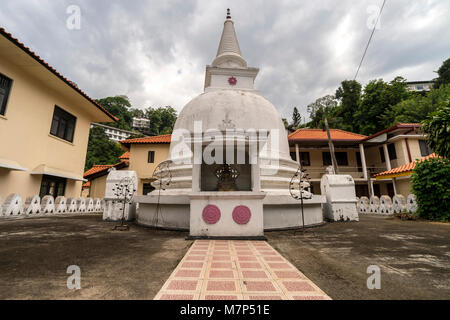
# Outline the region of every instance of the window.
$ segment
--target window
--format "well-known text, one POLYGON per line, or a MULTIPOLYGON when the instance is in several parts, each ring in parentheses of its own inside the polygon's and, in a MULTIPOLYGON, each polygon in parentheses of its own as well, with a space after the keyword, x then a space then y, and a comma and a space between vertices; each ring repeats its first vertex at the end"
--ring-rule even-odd
POLYGON ((429 155, 433 153, 426 142, 427 141, 421 140, 419 140, 419 144, 422 157, 428 156, 429 155))
POLYGON ((303 166, 309 166, 311 165, 310 160, 310 153, 308 152, 300 152, 300 158, 302 167, 303 166))
POLYGON ((379 151, 381 159, 381 162, 384 163, 385 163, 385 156, 383 147, 379 147, 379 151))
POLYGON ((291 159, 295 161, 297 161, 296 156, 296 152, 290 152, 291 159))
POLYGON ((12 83, 12 80, 5 76, 1 74, 0 75, 0 115, 5 115, 6 109, 6 107, 10 91, 12 83))
POLYGON ((52 123, 51 127, 50 134, 70 142, 73 142, 74 133, 76 122, 76 117, 75 117, 57 106, 55 106, 52 123))
POLYGON ((388 152, 390 160, 396 160, 397 158, 396 149, 394 144, 389 144, 388 147, 388 152))
POLYGON ((363 171, 362 164, 361 154, 360 152, 356 152, 356 158, 357 162, 358 172, 362 172, 363 171))
MULTIPOLYGON (((347 152, 335 152, 336 159, 337 163, 337 165, 342 166, 348 166, 348 161, 347 152)), ((324 166, 328 166, 332 165, 331 154, 330 152, 324 152, 322 153, 323 159, 323 164, 324 166)))
POLYGON ((154 163, 155 161, 155 151, 149 151, 148 154, 148 163, 154 163))
POLYGON ((55 198, 59 196, 65 196, 66 179, 51 176, 43 175, 41 185, 40 191, 40 195, 41 199, 46 195, 50 195, 54 197, 55 198))

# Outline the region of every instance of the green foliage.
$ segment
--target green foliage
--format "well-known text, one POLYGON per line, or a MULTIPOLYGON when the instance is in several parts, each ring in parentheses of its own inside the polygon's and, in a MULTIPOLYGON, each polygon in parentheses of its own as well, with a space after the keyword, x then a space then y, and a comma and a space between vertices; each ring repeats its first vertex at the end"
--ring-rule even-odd
POLYGON ((131 104, 127 96, 117 96, 113 97, 109 97, 96 100, 102 106, 109 112, 115 116, 119 119, 117 122, 109 123, 104 123, 106 125, 126 130, 131 130, 133 114, 130 110, 131 108, 131 104))
POLYGON ((342 118, 337 116, 338 112, 338 102, 333 95, 327 95, 320 98, 315 101, 315 102, 308 105, 307 110, 309 114, 311 120, 308 124, 309 127, 316 128, 324 128, 324 120, 326 116, 331 128, 341 128, 342 118))
POLYGON ((392 124, 396 115, 392 110, 397 104, 409 98, 411 94, 407 89, 406 80, 401 77, 397 77, 388 84, 381 79, 371 81, 365 86, 360 108, 355 115, 355 120, 360 123, 359 133, 367 135, 370 135, 385 129, 388 125, 392 124))
POLYGON ((292 123, 295 128, 299 127, 301 123, 301 116, 297 108, 298 107, 294 107, 293 114, 293 119, 292 117, 293 122, 294 123, 292 123))
POLYGON ((412 175, 413 192, 416 196, 418 204, 418 210, 417 214, 424 219, 439 221, 450 221, 450 160, 446 159, 432 158, 417 164, 412 175))
POLYGON ((175 123, 177 119, 177 114, 175 109, 170 106, 163 107, 157 108, 150 108, 146 109, 145 113, 145 117, 150 120, 149 134, 154 135, 159 135, 168 134, 172 133, 175 123))
MULTIPOLYGON (((441 105, 428 119, 423 122, 423 128, 427 136, 428 144, 432 150, 433 150, 439 155, 450 159, 450 101, 447 101, 447 105, 441 105)), ((450 180, 450 175, 446 178, 450 180)))
POLYGON ((340 129, 346 130, 354 132, 359 132, 359 122, 355 120, 355 113, 359 110, 361 102, 361 91, 362 87, 360 83, 354 80, 345 80, 337 90, 335 95, 336 99, 340 100, 339 110, 336 110, 339 115, 341 122, 340 129))
POLYGON ((446 60, 445 60, 437 72, 439 77, 434 80, 434 86, 435 88, 439 88, 443 85, 448 84, 450 84, 450 58, 446 60))
POLYGON ((93 127, 90 131, 88 146, 85 165, 85 172, 89 169, 95 164, 115 164, 120 162, 119 157, 125 152, 118 143, 111 141, 105 133, 104 129, 100 127, 93 127))

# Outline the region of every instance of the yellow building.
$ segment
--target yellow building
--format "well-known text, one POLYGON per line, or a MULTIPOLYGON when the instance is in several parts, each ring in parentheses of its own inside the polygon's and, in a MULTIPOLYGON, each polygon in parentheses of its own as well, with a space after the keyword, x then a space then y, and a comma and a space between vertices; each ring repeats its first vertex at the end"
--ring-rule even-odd
POLYGON ((4 200, 9 194, 18 193, 24 198, 38 194, 42 196, 47 195, 73 197, 79 197, 81 188, 90 127, 92 122, 109 122, 118 120, 98 104, 74 84, 65 78, 38 56, 0 27, 0 197, 4 200))
POLYGON ((111 168, 114 167, 118 170, 126 170, 135 171, 138 177, 138 186, 137 195, 145 195, 154 190, 151 184, 154 181, 153 174, 157 166, 168 158, 171 138, 171 135, 164 135, 160 136, 148 137, 132 139, 121 141, 122 146, 128 151, 120 157, 121 162, 115 165, 95 165, 84 174, 84 178, 90 181, 84 185, 83 192, 93 198, 103 198, 105 194, 107 176, 111 168))
MULTIPOLYGON (((431 150, 427 147, 425 135, 420 131, 420 124, 410 124, 398 123, 397 125, 377 133, 369 137, 341 130, 331 129, 331 134, 338 164, 339 174, 350 174, 355 180, 357 196, 368 196, 372 194, 379 196, 401 194, 408 197, 411 188, 410 180, 408 175, 396 177, 387 176, 382 179, 377 174, 408 164, 431 154, 431 150)), ((331 158, 329 150, 327 132, 320 129, 300 129, 288 136, 292 159, 302 163, 310 175, 315 193, 320 193, 320 179, 326 172, 326 168, 331 165, 331 158)))

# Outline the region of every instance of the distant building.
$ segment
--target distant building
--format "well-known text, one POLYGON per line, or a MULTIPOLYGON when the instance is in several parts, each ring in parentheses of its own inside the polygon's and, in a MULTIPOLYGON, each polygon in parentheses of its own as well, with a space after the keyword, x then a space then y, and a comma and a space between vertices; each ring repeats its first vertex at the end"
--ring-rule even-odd
POLYGON ((132 124, 133 129, 138 130, 144 130, 149 129, 150 125, 150 120, 145 118, 133 118, 133 126, 132 124))
POLYGON ((115 142, 119 142, 128 138, 133 135, 136 135, 136 132, 129 131, 108 126, 97 123, 92 123, 90 128, 96 127, 100 127, 104 129, 106 134, 110 139, 111 140, 115 142))
POLYGON ((408 90, 414 92, 426 92, 430 91, 433 87, 434 82, 432 81, 413 81, 411 82, 407 82, 408 90))

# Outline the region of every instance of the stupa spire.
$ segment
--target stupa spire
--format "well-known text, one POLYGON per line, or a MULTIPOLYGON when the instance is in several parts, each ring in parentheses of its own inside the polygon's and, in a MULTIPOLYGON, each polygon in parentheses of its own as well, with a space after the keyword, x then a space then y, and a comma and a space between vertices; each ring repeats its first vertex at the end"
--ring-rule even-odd
POLYGON ((223 30, 221 39, 219 45, 216 58, 213 63, 213 66, 217 66, 221 64, 225 61, 233 62, 238 65, 238 67, 246 68, 246 61, 243 59, 239 44, 235 30, 233 21, 231 17, 230 9, 227 9, 227 14, 223 30))

